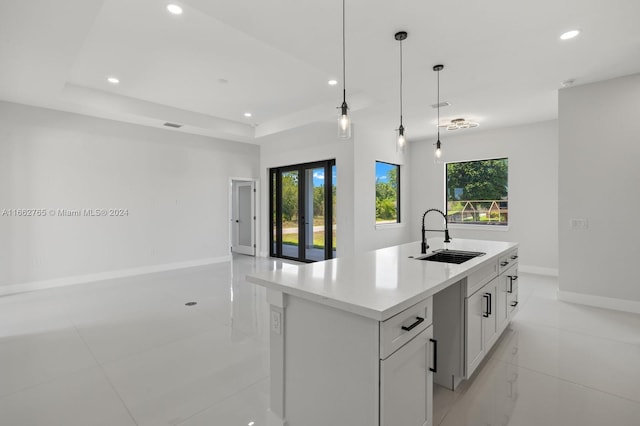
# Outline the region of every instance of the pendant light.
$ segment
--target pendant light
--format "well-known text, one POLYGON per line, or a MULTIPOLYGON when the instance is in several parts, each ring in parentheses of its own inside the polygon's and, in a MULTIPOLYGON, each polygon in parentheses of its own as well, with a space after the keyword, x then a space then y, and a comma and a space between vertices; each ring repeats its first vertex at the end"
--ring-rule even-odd
POLYGON ((400 47, 400 113, 400 124, 397 130, 397 150, 403 150, 406 143, 406 139, 404 133, 405 129, 403 125, 403 69, 402 46, 402 41, 406 39, 408 35, 406 31, 400 31, 395 34, 395 39, 399 41, 400 47))
POLYGON ((440 64, 434 66, 433 70, 437 72, 437 128, 438 134, 437 141, 435 145, 436 149, 435 150, 435 158, 437 162, 440 159, 442 155, 441 143, 440 138, 440 113, 439 115, 440 107, 440 72, 445 66, 440 64))
POLYGON ((351 138, 351 122, 347 112, 349 108, 346 102, 346 73, 345 60, 346 56, 345 33, 345 0, 342 0, 342 31, 343 75, 343 100, 342 104, 339 108, 341 112, 338 122, 339 122, 339 137, 346 139, 351 138))

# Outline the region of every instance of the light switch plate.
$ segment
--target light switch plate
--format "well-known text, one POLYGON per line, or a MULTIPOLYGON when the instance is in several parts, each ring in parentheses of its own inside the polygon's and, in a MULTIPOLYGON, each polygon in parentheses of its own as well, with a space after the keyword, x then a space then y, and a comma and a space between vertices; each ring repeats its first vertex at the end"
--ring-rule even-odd
POLYGON ((585 218, 573 218, 571 219, 570 220, 570 228, 572 229, 576 229, 581 230, 588 229, 588 220, 585 218))

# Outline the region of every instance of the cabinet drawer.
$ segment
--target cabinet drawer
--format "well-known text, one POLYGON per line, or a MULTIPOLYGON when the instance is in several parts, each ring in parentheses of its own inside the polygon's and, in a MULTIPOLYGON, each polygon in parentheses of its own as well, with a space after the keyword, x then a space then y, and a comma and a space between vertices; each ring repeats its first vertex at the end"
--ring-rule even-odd
POLYGON ((380 323, 380 358, 385 359, 418 334, 432 324, 432 298, 430 297, 423 301, 390 318, 385 321, 380 323))
POLYGON ((509 268, 517 264, 518 260, 518 249, 511 251, 504 255, 500 257, 498 262, 499 268, 499 273, 501 274, 509 268))
POLYGON ((466 296, 469 297, 472 295, 484 285, 490 281, 498 275, 498 265, 496 261, 492 261, 492 262, 480 269, 470 274, 467 278, 467 291, 466 296))

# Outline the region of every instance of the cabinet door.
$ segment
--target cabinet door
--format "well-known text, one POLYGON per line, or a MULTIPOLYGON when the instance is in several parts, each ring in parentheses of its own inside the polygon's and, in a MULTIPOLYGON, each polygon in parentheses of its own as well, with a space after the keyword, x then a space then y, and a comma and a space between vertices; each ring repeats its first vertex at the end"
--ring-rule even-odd
POLYGON ((484 295, 483 288, 469 297, 465 299, 466 308, 465 345, 465 365, 466 369, 465 374, 466 378, 469 378, 480 363, 484 354, 483 327, 483 315, 486 315, 486 304, 487 299, 484 295))
POLYGON ((497 334, 500 335, 507 325, 510 317, 508 316, 509 310, 507 302, 508 294, 510 287, 510 279, 508 274, 504 274, 499 276, 498 280, 496 300, 496 309, 495 313, 496 319, 496 326, 497 334))
POLYGON ((396 426, 400 425, 413 426, 430 426, 432 417, 432 398, 433 374, 429 368, 433 368, 433 343, 430 339, 433 335, 433 326, 425 330, 386 359, 380 361, 380 373, 381 383, 380 387, 381 421, 381 426, 396 426))
POLYGON ((499 336, 497 328, 497 315, 496 311, 497 293, 497 285, 499 278, 493 280, 480 290, 483 294, 485 307, 485 315, 483 315, 483 333, 484 349, 485 353, 491 348, 499 336))

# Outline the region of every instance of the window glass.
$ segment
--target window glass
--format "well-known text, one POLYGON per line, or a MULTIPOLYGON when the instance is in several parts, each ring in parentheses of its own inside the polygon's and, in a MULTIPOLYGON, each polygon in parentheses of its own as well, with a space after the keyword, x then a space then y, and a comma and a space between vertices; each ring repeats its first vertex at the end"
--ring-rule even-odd
POLYGON ((504 226, 508 225, 508 158, 449 163, 446 164, 446 187, 447 217, 449 223, 481 225, 493 225, 504 226))
POLYGON ((400 223, 400 166, 398 165, 377 161, 376 162, 376 224, 395 223, 400 223))

